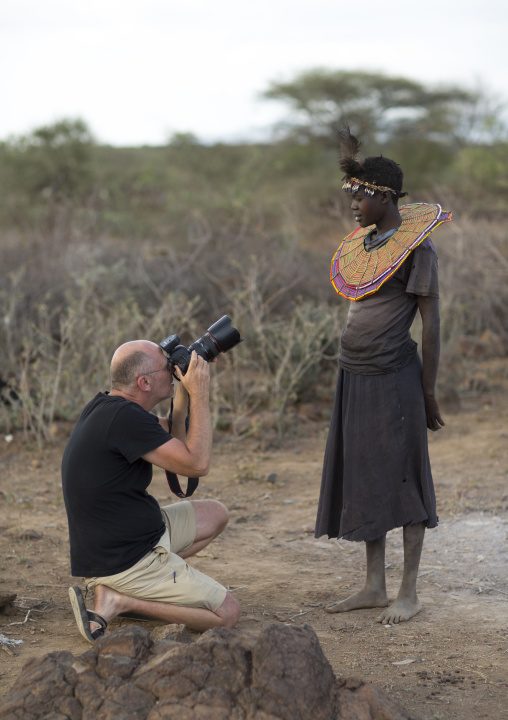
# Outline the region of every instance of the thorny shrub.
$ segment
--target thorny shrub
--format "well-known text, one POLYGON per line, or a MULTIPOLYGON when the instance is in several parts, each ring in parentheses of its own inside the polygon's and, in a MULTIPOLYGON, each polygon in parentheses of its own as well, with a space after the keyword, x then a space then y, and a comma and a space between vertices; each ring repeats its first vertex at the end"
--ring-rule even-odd
MULTIPOLYGON (((6 432, 19 427, 41 444, 51 439, 53 423, 59 420, 75 420, 82 407, 96 391, 107 389, 109 362, 115 347, 130 339, 147 338, 157 342, 175 331, 186 345, 201 336, 208 326, 227 313, 246 341, 221 357, 213 372, 212 392, 214 425, 239 436, 258 413, 268 410, 276 417, 280 437, 287 427, 289 410, 295 403, 323 398, 323 387, 331 404, 337 350, 349 303, 338 299, 329 282, 329 262, 338 242, 310 241, 305 234, 305 225, 295 216, 281 232, 267 231, 260 222, 245 216, 242 223, 213 227, 197 214, 191 218, 186 242, 116 239, 99 230, 87 214, 64 207, 51 224, 3 235, 0 251, 2 270, 0 290, 0 378, 4 384, 0 404, 0 423, 6 432)), ((463 335, 477 337, 489 329, 506 351, 508 344, 508 239, 499 224, 467 217, 467 211, 458 211, 453 222, 437 232, 435 242, 440 258, 443 359, 440 380, 460 386, 463 360, 459 350, 463 335)), ((453 201, 442 205, 453 208, 453 201)))

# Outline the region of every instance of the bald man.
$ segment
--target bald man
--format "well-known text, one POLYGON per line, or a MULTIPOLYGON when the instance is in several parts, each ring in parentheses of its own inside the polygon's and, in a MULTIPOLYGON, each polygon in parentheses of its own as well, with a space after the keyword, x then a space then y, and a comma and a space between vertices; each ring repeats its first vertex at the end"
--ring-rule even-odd
POLYGON ((134 613, 171 623, 183 623, 191 630, 201 631, 218 626, 233 627, 239 618, 239 605, 223 586, 188 565, 184 559, 199 551, 222 532, 228 521, 227 509, 219 502, 212 500, 185 500, 162 508, 147 491, 152 478, 152 465, 189 477, 201 477, 209 473, 212 439, 209 400, 209 364, 193 351, 187 373, 169 369, 166 357, 159 346, 146 340, 127 342, 115 351, 111 365, 111 392, 98 394, 83 410, 68 442, 62 459, 62 485, 69 526, 72 575, 84 577, 87 590, 94 590, 94 610, 87 610, 80 588, 71 586, 69 594, 78 627, 83 637, 91 643, 103 635, 108 623, 118 615, 134 613), (173 371, 180 380, 174 401, 172 428, 168 427, 168 420, 150 413, 157 404, 174 396, 173 371), (189 399, 191 408, 188 431, 185 426, 189 399))

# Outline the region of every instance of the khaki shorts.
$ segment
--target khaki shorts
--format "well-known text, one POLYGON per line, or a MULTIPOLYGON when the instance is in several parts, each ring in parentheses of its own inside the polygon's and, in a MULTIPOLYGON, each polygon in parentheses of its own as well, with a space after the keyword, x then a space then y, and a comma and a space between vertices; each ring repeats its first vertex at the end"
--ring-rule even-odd
POLYGON ((156 602, 163 602, 179 606, 205 608, 215 612, 224 602, 227 593, 227 589, 211 578, 188 565, 185 560, 175 554, 189 548, 194 541, 196 533, 195 513, 190 501, 183 501, 161 508, 166 529, 157 546, 133 566, 127 570, 114 575, 102 577, 85 578, 87 589, 91 590, 97 585, 101 584, 112 588, 125 595, 156 602))

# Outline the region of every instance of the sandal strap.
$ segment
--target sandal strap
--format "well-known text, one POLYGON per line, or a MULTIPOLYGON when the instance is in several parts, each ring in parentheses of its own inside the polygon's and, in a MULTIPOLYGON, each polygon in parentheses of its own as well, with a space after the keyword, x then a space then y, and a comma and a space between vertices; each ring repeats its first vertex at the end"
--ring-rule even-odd
MULTIPOLYGON (((102 635, 107 627, 108 623, 102 616, 91 610, 87 610, 87 613, 89 622, 95 622, 100 626, 99 630, 101 630, 102 635)), ((93 631, 96 632, 98 631, 93 631)))
POLYGON ((98 628, 89 634, 94 641, 104 636, 105 632, 104 628, 100 627, 101 628, 98 628))

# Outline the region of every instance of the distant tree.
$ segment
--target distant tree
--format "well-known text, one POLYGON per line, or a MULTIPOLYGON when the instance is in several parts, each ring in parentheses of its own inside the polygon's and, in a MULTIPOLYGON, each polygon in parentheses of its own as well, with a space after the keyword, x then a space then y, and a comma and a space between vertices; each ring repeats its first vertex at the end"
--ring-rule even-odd
POLYGON ((499 104, 490 99, 484 91, 467 89, 455 85, 431 87, 414 80, 377 73, 316 69, 301 73, 289 82, 272 82, 262 97, 288 103, 293 113, 285 125, 287 134, 300 141, 319 140, 327 144, 335 144, 337 130, 345 123, 371 148, 392 144, 398 139, 412 137, 425 138, 432 143, 447 144, 457 147, 481 136, 485 139, 493 130, 499 131, 499 104))
POLYGON ((174 147, 183 147, 196 146, 200 144, 199 140, 195 134, 191 132, 175 132, 169 137, 168 144, 174 147))
POLYGON ((465 145, 473 144, 478 145, 493 145, 508 141, 508 127, 506 115, 507 104, 505 100, 494 95, 486 89, 480 86, 471 93, 471 100, 468 104, 456 107, 452 103, 449 109, 451 120, 456 113, 453 125, 458 141, 465 145))
POLYGON ((11 139, 6 145, 13 182, 31 196, 46 195, 57 199, 64 197, 75 197, 89 190, 91 181, 91 163, 94 140, 91 131, 82 119, 63 119, 53 124, 40 127, 29 134, 11 139))

